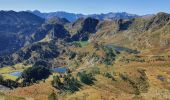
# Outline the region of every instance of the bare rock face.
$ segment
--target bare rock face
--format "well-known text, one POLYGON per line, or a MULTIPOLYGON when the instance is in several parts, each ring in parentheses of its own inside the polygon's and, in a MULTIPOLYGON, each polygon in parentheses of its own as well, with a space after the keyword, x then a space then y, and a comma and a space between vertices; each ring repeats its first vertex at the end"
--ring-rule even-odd
POLYGON ((72 41, 76 41, 80 40, 87 41, 88 40, 90 35, 95 33, 97 30, 96 29, 99 22, 99 20, 92 18, 89 17, 89 18, 78 20, 78 22, 74 23, 73 26, 77 25, 78 26, 82 26, 78 28, 80 29, 77 29, 77 33, 74 35, 73 35, 71 39, 72 41))
POLYGON ((96 27, 99 22, 99 20, 92 18, 88 17, 90 18, 85 19, 83 23, 82 24, 82 28, 80 32, 87 32, 92 33, 96 32, 96 27))
POLYGON ((151 18, 147 23, 146 25, 146 29, 152 29, 153 31, 158 29, 166 25, 169 20, 170 22, 170 14, 165 13, 161 12, 151 18))

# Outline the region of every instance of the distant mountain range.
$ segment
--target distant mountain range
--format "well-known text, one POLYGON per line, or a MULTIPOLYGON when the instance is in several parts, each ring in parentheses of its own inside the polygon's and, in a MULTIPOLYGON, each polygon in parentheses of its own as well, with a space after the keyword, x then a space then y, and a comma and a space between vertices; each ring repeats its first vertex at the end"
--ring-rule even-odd
POLYGON ((139 15, 126 13, 127 12, 118 12, 114 13, 112 12, 104 14, 103 13, 101 14, 91 14, 87 15, 81 14, 70 13, 61 11, 55 12, 43 13, 37 10, 33 11, 27 11, 30 12, 36 15, 41 17, 42 18, 48 19, 48 18, 56 16, 55 17, 65 18, 67 19, 71 22, 73 22, 77 20, 78 19, 84 17, 82 18, 92 17, 99 20, 104 20, 109 19, 113 20, 122 19, 130 19, 140 17, 139 15))

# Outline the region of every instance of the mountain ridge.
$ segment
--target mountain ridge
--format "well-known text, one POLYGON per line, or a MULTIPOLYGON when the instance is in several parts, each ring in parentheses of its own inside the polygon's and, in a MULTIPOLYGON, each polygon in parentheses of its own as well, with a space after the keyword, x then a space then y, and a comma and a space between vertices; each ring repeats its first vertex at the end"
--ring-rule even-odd
MULTIPOLYGON (((97 19, 89 17, 87 18, 80 18, 75 22, 73 23, 69 23, 69 22, 62 19, 58 18, 54 20, 48 19, 51 21, 45 21, 33 32, 29 34, 31 34, 28 38, 29 45, 31 46, 32 44, 42 42, 42 44, 38 44, 43 46, 43 42, 46 43, 50 43, 50 41, 56 41, 61 40, 67 43, 77 41, 91 41, 91 43, 99 43, 105 42, 105 44, 114 43, 124 47, 136 49, 140 50, 148 48, 157 46, 161 47, 161 44, 165 46, 169 46, 168 38, 163 37, 162 35, 160 40, 158 35, 154 40, 152 36, 152 35, 157 34, 161 35, 159 34, 161 33, 154 33, 160 30, 159 28, 161 28, 166 27, 162 30, 168 30, 169 25, 167 21, 169 20, 170 16, 169 14, 163 13, 158 13, 158 14, 148 19, 142 18, 138 18, 126 20, 126 19, 111 20, 107 20, 101 21, 97 19), (154 42, 156 38, 157 40, 161 42, 154 42), (148 38, 144 36, 148 36, 150 38, 148 38), (120 41, 123 40, 125 41, 120 41)), ((169 36, 167 32, 164 36, 169 36)), ((23 47, 24 49, 24 45, 19 48, 19 49, 23 47)), ((30 52, 29 55, 31 54, 30 52)))
POLYGON ((117 12, 113 13, 115 12, 111 12, 104 14, 105 13, 97 14, 85 14, 87 15, 83 14, 80 14, 70 13, 62 11, 52 12, 47 13, 43 13, 37 10, 33 11, 27 11, 30 12, 36 15, 46 19, 47 18, 53 17, 56 16, 61 18, 65 18, 69 20, 70 22, 74 22, 78 19, 83 17, 84 18, 90 17, 95 18, 100 20, 104 20, 108 19, 112 20, 121 19, 130 19, 138 17, 140 17, 139 15, 133 14, 129 14, 125 12, 117 12))
POLYGON ((26 43, 27 39, 27 38, 30 34, 31 33, 35 31, 44 21, 45 20, 41 18, 28 12, 22 11, 23 12, 7 11, 0 11, 0 39, 0 50, 1 50, 0 54, 2 54, 2 52, 7 53, 8 52, 14 51, 21 47, 26 43), (8 48, 9 50, 5 49, 8 48), (5 43, 5 47, 4 45, 5 43))

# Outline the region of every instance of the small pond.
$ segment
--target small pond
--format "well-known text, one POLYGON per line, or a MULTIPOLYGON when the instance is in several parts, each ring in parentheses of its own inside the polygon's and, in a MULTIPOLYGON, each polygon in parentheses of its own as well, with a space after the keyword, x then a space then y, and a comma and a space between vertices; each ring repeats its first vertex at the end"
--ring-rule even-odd
POLYGON ((22 73, 23 72, 16 71, 18 72, 15 72, 9 73, 9 75, 17 77, 20 77, 22 73))
POLYGON ((65 67, 61 67, 57 68, 54 68, 53 71, 57 73, 63 73, 67 72, 67 68, 65 67))
MULTIPOLYGON (((67 68, 65 67, 61 67, 57 68, 53 68, 53 71, 57 73, 63 73, 67 72, 67 68)), ((22 72, 18 71, 14 72, 9 73, 9 75, 17 77, 20 77, 22 74, 22 72)))

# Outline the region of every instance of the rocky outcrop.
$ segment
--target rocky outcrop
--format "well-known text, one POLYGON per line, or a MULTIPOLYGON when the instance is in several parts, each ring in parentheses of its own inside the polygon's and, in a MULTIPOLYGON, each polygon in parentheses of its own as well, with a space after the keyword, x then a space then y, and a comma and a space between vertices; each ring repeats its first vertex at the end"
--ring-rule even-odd
POLYGON ((74 23, 73 26, 74 28, 76 24, 77 26, 81 25, 81 27, 79 27, 79 28, 76 33, 76 34, 73 35, 71 39, 73 41, 79 41, 77 40, 87 41, 88 40, 90 35, 93 34, 95 34, 97 26, 99 22, 99 20, 92 18, 89 17, 89 18, 78 20, 78 22, 74 23))

